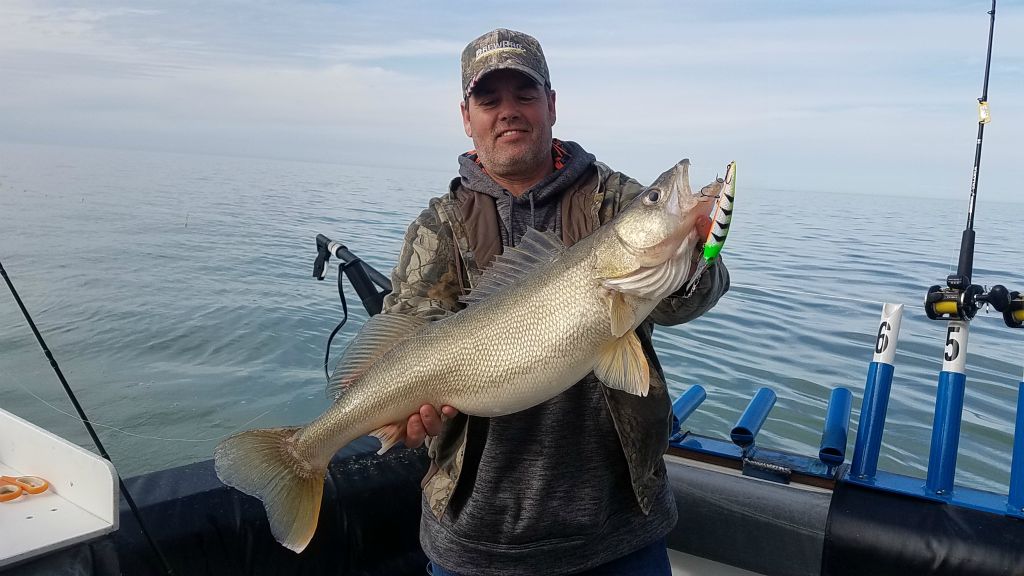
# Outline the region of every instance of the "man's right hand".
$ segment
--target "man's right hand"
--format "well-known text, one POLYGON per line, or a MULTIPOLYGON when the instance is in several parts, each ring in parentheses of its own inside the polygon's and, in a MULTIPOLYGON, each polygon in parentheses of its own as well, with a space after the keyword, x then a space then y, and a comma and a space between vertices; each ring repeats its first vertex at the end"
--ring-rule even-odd
POLYGON ((422 445, 427 436, 434 437, 440 434, 442 426, 442 413, 445 417, 452 418, 460 413, 454 408, 447 405, 442 406, 440 414, 433 405, 426 404, 421 406, 418 412, 410 416, 407 423, 406 434, 404 441, 405 445, 410 448, 416 448, 422 445))

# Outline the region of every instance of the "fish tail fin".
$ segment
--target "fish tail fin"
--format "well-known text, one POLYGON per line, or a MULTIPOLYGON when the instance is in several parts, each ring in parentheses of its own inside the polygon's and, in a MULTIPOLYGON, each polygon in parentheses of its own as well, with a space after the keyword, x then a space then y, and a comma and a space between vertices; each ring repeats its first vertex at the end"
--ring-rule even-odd
POLYGON ((295 436, 300 427, 253 430, 237 434, 221 442, 215 450, 215 470, 222 482, 252 496, 259 498, 264 504, 272 533, 279 543, 296 552, 301 552, 311 540, 316 528, 322 499, 326 465, 319 465, 302 458, 295 449, 295 436))

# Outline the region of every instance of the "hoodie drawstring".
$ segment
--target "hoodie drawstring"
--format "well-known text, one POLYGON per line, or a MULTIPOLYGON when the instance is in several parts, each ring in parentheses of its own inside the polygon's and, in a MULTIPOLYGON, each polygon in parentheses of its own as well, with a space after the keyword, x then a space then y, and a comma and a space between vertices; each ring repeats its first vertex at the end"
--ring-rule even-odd
MULTIPOLYGON (((504 192, 509 198, 509 223, 511 224, 511 228, 509 231, 509 247, 515 247, 516 243, 515 238, 515 232, 514 228, 515 224, 514 211, 515 213, 516 199, 507 191, 504 192)), ((530 227, 536 229, 537 229, 535 212, 534 197, 532 191, 528 195, 530 203, 530 227)))
POLYGON ((510 247, 515 247, 515 232, 514 228, 515 224, 514 214, 515 206, 515 198, 506 190, 504 191, 509 200, 509 221, 508 239, 510 247))

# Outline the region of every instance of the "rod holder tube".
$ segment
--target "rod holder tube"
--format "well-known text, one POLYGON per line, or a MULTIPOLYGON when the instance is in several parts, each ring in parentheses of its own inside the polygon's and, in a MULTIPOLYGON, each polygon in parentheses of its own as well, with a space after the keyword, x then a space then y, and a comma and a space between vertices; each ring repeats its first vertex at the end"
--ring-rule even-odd
POLYGON ((762 387, 756 393, 731 431, 730 436, 734 444, 743 448, 753 445, 756 436, 766 420, 777 399, 776 394, 770 388, 762 387))
POLYGON ((872 480, 876 474, 894 370, 894 364, 903 309, 903 304, 884 304, 877 331, 873 357, 868 370, 851 467, 850 475, 859 479, 872 480))
POLYGON ((830 465, 839 465, 844 461, 848 436, 850 415, 852 402, 852 395, 848 389, 840 387, 833 389, 828 404, 825 422, 819 453, 819 459, 824 463, 830 465))
POLYGON ((961 320, 948 321, 943 358, 943 366, 939 378, 925 490, 933 495, 948 496, 953 489, 966 379, 966 361, 969 330, 969 322, 961 320))
POLYGON ((1008 504, 1011 511, 1017 514, 1024 513, 1024 378, 1018 386, 1018 395, 1010 478, 1008 504))
POLYGON ((872 362, 869 367, 851 467, 850 474, 855 477, 868 480, 873 479, 876 475, 892 381, 895 368, 890 364, 872 362))
POLYGON ((965 374, 954 372, 942 371, 939 376, 939 380, 925 488, 928 493, 943 496, 949 496, 953 490, 966 379, 965 374))
POLYGON ((706 398, 706 391, 701 385, 693 385, 681 396, 673 403, 672 408, 673 414, 676 419, 678 424, 685 422, 688 418, 699 406, 706 398))

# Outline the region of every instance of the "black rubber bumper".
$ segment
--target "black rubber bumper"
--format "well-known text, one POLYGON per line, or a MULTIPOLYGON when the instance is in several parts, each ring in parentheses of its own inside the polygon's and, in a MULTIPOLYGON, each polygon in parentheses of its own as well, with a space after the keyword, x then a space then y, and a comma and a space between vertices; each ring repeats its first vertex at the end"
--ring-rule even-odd
POLYGON ((1018 518, 881 491, 841 481, 834 491, 829 517, 821 574, 825 576, 909 576, 924 575, 1015 576, 1024 575, 1024 521, 1018 518))

